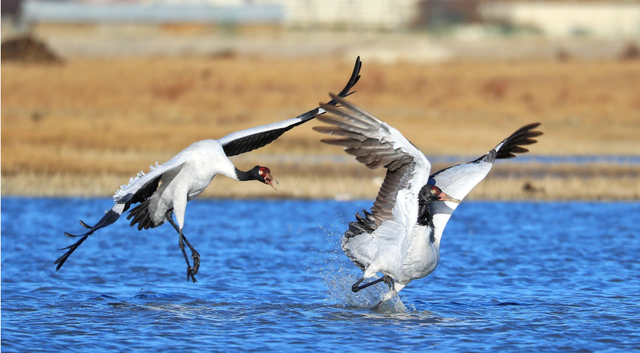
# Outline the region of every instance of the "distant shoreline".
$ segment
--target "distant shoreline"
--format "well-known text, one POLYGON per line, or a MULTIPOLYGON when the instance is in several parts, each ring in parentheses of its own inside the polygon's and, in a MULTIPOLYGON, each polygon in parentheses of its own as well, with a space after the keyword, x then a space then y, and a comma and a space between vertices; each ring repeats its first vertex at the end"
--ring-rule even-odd
MULTIPOLYGON (((606 175, 597 169, 567 170, 563 168, 543 174, 537 173, 531 166, 527 169, 509 167, 499 166, 469 194, 466 200, 496 200, 513 201, 534 200, 557 201, 582 200, 587 201, 640 200, 640 180, 637 176, 640 171, 640 166, 622 168, 619 174, 606 175)), ((383 179, 381 173, 372 173, 365 169, 361 175, 346 175, 335 177, 324 175, 315 177, 308 175, 296 175, 281 169, 279 174, 274 174, 280 183, 277 191, 255 182, 238 182, 222 176, 217 176, 199 198, 272 198, 349 200, 358 199, 375 199, 383 179)), ((2 176, 2 196, 63 197, 111 197, 120 186, 128 182, 130 176, 110 174, 87 175, 18 173, 2 176)))

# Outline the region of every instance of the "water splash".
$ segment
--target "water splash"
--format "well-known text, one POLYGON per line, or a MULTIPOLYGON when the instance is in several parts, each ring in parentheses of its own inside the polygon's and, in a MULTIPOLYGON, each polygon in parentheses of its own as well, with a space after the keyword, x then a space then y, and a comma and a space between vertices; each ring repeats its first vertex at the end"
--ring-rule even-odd
POLYGON ((378 284, 355 293, 351 290, 352 284, 358 280, 360 277, 343 268, 340 268, 334 271, 327 271, 323 277, 324 282, 330 292, 331 298, 342 304, 342 305, 364 309, 370 309, 376 312, 383 313, 409 313, 410 311, 403 303, 399 296, 395 296, 383 303, 382 300, 388 290, 385 284, 378 284))
MULTIPOLYGON (((327 252, 326 251, 324 262, 316 266, 330 294, 331 299, 347 307, 354 307, 362 309, 370 309, 379 313, 409 313, 410 311, 403 303, 398 295, 382 303, 382 299, 388 291, 388 287, 383 283, 377 284, 355 293, 351 289, 353 284, 359 279, 362 274, 360 270, 353 265, 344 254, 341 249, 335 249, 327 252)), ((331 232, 326 232, 325 236, 329 242, 335 242, 339 248, 337 240, 341 238, 341 233, 331 232)))

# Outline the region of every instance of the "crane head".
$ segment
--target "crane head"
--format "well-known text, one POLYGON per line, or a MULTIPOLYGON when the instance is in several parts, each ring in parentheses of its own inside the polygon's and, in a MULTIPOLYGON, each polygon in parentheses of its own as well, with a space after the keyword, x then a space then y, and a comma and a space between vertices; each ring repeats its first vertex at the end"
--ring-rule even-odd
POLYGON ((271 175, 270 170, 269 168, 265 167, 257 166, 258 174, 258 180, 264 183, 265 184, 269 185, 276 190, 278 190, 277 189, 273 183, 279 184, 275 178, 271 175))

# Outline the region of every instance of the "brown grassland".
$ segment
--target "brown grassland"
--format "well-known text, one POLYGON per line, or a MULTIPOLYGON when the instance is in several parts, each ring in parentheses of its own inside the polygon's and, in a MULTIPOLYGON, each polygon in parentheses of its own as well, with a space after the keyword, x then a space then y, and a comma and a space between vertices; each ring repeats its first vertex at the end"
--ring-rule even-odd
MULTIPOLYGON (((266 58, 232 55, 225 57, 126 58, 110 59, 72 59, 61 65, 2 63, 2 195, 107 196, 137 173, 157 161, 161 163, 196 140, 221 137, 230 132, 293 117, 308 110, 342 88, 351 71, 352 63, 341 59, 321 58, 266 58)), ((640 61, 453 62, 440 64, 399 63, 386 65, 368 62, 363 58, 362 77, 351 100, 401 131, 427 155, 479 156, 522 125, 539 120, 545 133, 531 149, 533 155, 640 155, 640 61)), ((320 122, 312 122, 292 130, 267 147, 235 159, 238 168, 247 169, 258 163, 268 165, 281 183, 277 193, 258 183, 240 183, 217 177, 203 196, 239 197, 374 198, 384 172, 370 170, 349 159, 315 161, 313 156, 342 155, 340 148, 319 143, 322 136, 310 128, 320 122)), ((639 165, 553 165, 500 162, 490 176, 470 194, 470 199, 640 199, 639 165)))

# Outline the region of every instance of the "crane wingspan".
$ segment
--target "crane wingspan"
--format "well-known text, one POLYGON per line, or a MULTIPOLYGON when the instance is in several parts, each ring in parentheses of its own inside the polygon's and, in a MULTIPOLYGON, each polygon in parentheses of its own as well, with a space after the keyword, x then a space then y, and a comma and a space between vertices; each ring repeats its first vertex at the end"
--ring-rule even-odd
POLYGON ((340 138, 322 139, 324 143, 343 146, 346 153, 356 156, 357 160, 372 169, 383 167, 387 168, 387 174, 372 208, 371 215, 365 214, 366 218, 374 223, 376 228, 386 220, 394 220, 392 209, 396 206, 398 191, 412 187, 411 183, 421 183, 416 178, 421 179, 420 174, 424 174, 421 186, 426 183, 430 165, 425 156, 398 131, 355 105, 335 95, 330 95, 343 109, 327 104, 321 104, 322 108, 334 115, 328 115, 317 117, 321 121, 334 125, 314 127, 316 131, 327 134, 341 136, 340 138))
MULTIPOLYGON (((312 119, 317 116, 325 113, 325 110, 321 108, 316 108, 294 118, 271 124, 256 127, 241 131, 235 132, 225 136, 218 140, 223 147, 225 154, 229 157, 254 150, 262 147, 274 141, 287 131, 312 119)), ((352 74, 348 82, 338 96, 342 97, 346 97, 352 94, 351 89, 358 81, 360 77, 359 73, 362 65, 359 56, 356 60, 352 74)), ((333 100, 327 104, 334 105, 338 104, 333 100)))
MULTIPOLYGON (((529 145, 538 142, 533 138, 543 134, 542 132, 532 130, 538 127, 541 123, 531 123, 520 128, 500 143, 493 149, 484 155, 470 162, 453 166, 439 171, 430 176, 429 183, 437 186, 450 196, 461 200, 479 183, 485 178, 490 171, 496 159, 501 159, 514 158, 516 153, 525 153, 529 150, 521 146, 529 145)), ((430 208, 432 214, 436 232, 442 233, 453 211, 457 208, 458 204, 449 202, 438 201, 431 203, 430 208)))

